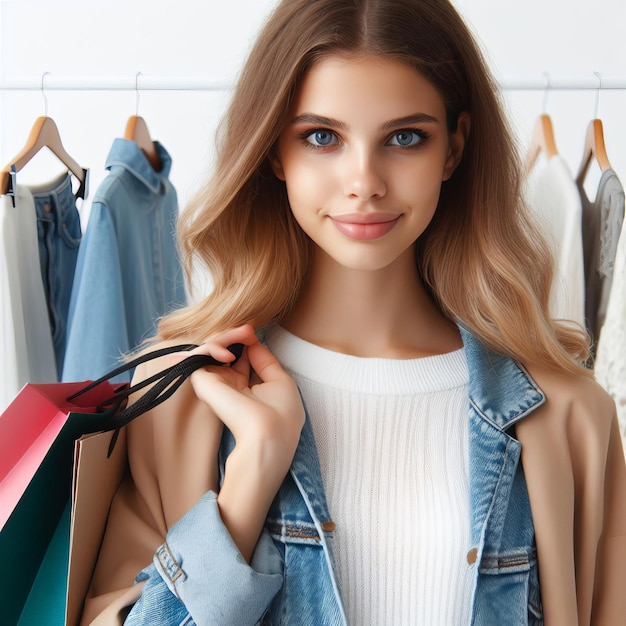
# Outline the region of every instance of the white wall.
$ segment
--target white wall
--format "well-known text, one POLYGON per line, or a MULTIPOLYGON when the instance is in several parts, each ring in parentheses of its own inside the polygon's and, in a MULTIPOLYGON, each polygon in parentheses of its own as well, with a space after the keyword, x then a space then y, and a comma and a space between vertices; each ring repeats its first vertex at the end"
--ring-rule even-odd
MULTIPOLYGON (((541 80, 544 74, 585 79, 594 84, 596 71, 601 77, 626 77, 626 46, 623 41, 626 30, 626 4, 621 0, 526 0, 522 2, 483 0, 455 0, 455 4, 465 16, 482 43, 486 55, 496 76, 502 78, 521 75, 533 76, 541 80)), ((623 113, 626 106, 626 90, 603 89, 599 93, 594 90, 576 91, 549 91, 547 95, 542 91, 506 91, 505 97, 521 141, 528 142, 536 117, 543 112, 544 100, 553 123, 557 148, 567 161, 574 174, 579 170, 587 125, 596 113, 596 99, 598 103, 597 114, 603 122, 607 152, 612 165, 622 180, 626 184, 626 117, 623 113)), ((599 178, 599 172, 591 167, 587 179, 590 190, 599 178)))
MULTIPOLYGON (((230 3, 219 0, 179 0, 175 3, 165 0, 110 0, 101 3, 70 0, 51 2, 44 0, 6 0, 1 3, 0 79, 23 78, 38 81, 44 72, 61 76, 84 75, 135 77, 136 73, 171 76, 190 75, 214 78, 216 82, 228 83, 232 81, 254 31, 272 2, 260 0, 230 3)), ((146 120, 152 136, 163 143, 173 157, 172 179, 183 201, 208 163, 214 128, 227 96, 224 92, 188 92, 140 91, 138 111, 146 120)), ((113 139, 123 134, 127 118, 136 112, 135 92, 77 91, 47 91, 48 113, 57 122, 66 150, 84 166, 91 167, 92 190, 104 176, 104 163, 113 139)), ((21 149, 36 117, 44 114, 45 100, 38 91, 1 91, 0 162, 4 165, 21 149)), ((18 180, 40 179, 44 168, 58 168, 58 160, 39 155, 20 175, 18 180)))
MULTIPOLYGON (((55 76, 83 76, 88 75, 134 77, 137 72, 153 76, 205 76, 230 85, 253 36, 275 0, 151 0, 110 0, 100 3, 77 0, 0 0, 0 85, 11 79, 39 80, 45 71, 55 76)), ((522 75, 540 79, 544 71, 554 75, 593 76, 626 75, 626 48, 622 42, 626 21, 626 6, 622 0, 531 0, 520 2, 483 0, 455 0, 480 39, 495 73, 500 79, 522 75)), ((214 128, 227 98, 228 92, 140 91, 138 112, 146 119, 153 138, 160 140, 173 156, 172 178, 183 205, 209 165, 214 128)), ((135 113, 136 95, 131 91, 46 91, 48 114, 57 121, 66 150, 80 163, 91 168, 92 193, 104 175, 104 162, 113 139, 123 133, 128 116, 135 113)), ((575 173, 578 168, 586 126, 595 113, 596 91, 549 91, 545 110, 553 117, 557 146, 575 173)), ((0 91, 0 165, 6 164, 22 147, 35 118, 45 113, 44 97, 37 91, 0 91)), ((626 91, 601 90, 597 114, 603 119, 608 156, 622 180, 626 180, 626 91)), ((545 94, 541 91, 506 92, 507 105, 522 142, 526 142, 536 116, 542 112, 545 94)), ((39 180, 60 170, 55 157, 41 153, 20 175, 20 181, 39 180)))

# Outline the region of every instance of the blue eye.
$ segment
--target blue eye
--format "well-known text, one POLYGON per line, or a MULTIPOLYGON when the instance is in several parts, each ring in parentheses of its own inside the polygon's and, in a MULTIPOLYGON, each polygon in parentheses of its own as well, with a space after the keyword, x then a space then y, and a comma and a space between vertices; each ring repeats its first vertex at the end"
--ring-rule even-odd
POLYGON ((339 143, 337 137, 333 132, 326 130, 318 130, 313 132, 306 136, 306 141, 312 145, 318 147, 324 147, 332 145, 339 143))
POLYGON ((421 143, 425 138, 424 136, 416 131, 410 130, 402 130, 394 133, 391 137, 388 143, 390 145, 402 147, 414 147, 421 143))

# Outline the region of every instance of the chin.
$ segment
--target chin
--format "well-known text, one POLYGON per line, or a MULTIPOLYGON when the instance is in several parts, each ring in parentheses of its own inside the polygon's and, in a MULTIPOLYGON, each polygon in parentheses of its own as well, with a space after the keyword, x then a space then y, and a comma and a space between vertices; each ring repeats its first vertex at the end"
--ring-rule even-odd
POLYGON ((346 270, 349 270, 357 272, 378 272, 390 269, 395 266, 396 257, 390 259, 374 258, 370 255, 364 255, 360 258, 342 258, 335 256, 331 256, 331 258, 337 265, 346 270))

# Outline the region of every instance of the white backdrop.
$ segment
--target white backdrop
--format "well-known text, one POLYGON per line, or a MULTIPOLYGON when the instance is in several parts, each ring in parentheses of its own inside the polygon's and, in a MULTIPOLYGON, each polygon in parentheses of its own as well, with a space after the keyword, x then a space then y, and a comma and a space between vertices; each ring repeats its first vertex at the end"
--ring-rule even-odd
MULTIPOLYGON (((276 0, 151 0, 110 0, 98 3, 81 0, 0 0, 0 86, 16 80, 38 84, 44 75, 49 81, 59 76, 134 78, 138 71, 147 76, 191 76, 208 78, 218 83, 231 85, 254 35, 276 0)), ((183 205, 210 165, 214 129, 228 97, 228 90, 201 92, 179 91, 140 91, 138 101, 134 91, 26 91, 0 90, 0 166, 8 162, 23 146, 35 118, 47 112, 57 123, 66 149, 81 165, 91 168, 91 194, 105 175, 104 163, 113 139, 123 134, 127 118, 137 112, 145 118, 153 138, 161 141, 173 157, 172 179, 183 205)), ((626 22, 626 6, 622 0, 531 0, 522 2, 483 0, 455 0, 457 5, 480 40, 495 74, 502 81, 521 76, 541 81, 545 76, 595 79, 594 71, 602 77, 626 77, 626 46, 622 43, 626 22)), ((574 173, 578 170, 587 124, 596 114, 603 120, 608 156, 621 179, 626 179, 626 91, 603 89, 599 92, 592 90, 505 91, 506 103, 522 144, 527 143, 535 118, 545 110, 553 119, 557 146, 574 173)), ((43 152, 18 175, 21 182, 45 180, 60 170, 58 160, 43 152)), ((591 169, 588 183, 593 186, 599 174, 591 169)))

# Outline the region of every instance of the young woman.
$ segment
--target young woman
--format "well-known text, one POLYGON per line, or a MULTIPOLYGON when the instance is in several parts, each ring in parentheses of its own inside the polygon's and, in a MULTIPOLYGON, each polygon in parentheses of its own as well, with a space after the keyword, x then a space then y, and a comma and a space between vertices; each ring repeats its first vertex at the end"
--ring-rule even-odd
MULTIPOLYGON (((545 246, 522 207, 517 156, 490 75, 467 28, 447 0, 283 0, 268 20, 244 69, 222 128, 216 170, 203 192, 181 218, 180 241, 190 275, 195 259, 209 267, 215 287, 205 299, 161 321, 158 344, 201 343, 197 350, 230 364, 229 344, 244 343, 245 353, 234 365, 199 370, 169 400, 130 424, 127 435, 130 472, 116 495, 83 617, 83 623, 195 624, 622 624, 626 613, 626 472, 613 404, 582 366, 589 346, 582 330, 549 318, 550 262, 545 246)), ((167 356, 137 369, 135 381, 143 380, 173 362, 167 356)))

